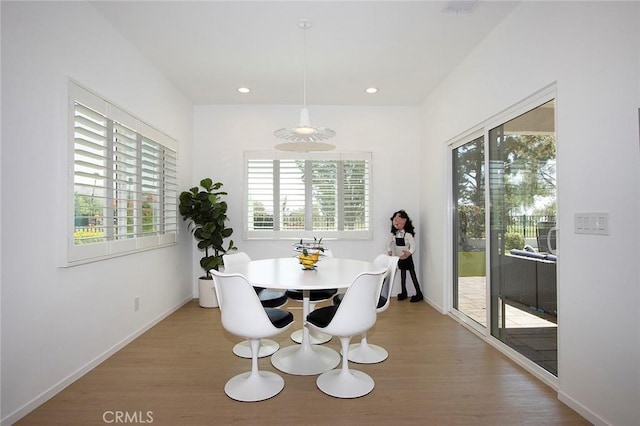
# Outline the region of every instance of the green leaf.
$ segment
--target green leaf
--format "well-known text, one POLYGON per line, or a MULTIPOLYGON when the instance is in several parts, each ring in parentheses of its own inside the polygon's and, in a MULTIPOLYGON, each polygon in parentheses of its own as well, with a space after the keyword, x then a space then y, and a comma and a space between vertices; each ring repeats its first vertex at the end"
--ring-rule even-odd
POLYGON ((205 178, 200 181, 200 185, 204 188, 209 192, 211 191, 212 184, 212 180, 209 178, 205 178))
POLYGON ((206 257, 203 257, 200 262, 201 267, 206 271, 210 271, 212 269, 218 270, 219 266, 223 266, 223 261, 221 256, 210 256, 206 257))

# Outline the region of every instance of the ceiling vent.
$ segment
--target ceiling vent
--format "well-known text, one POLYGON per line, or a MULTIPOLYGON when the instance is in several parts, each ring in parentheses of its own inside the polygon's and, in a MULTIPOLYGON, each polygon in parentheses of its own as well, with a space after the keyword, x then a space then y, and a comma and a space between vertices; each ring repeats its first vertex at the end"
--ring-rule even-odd
POLYGON ((447 1, 443 12, 452 13, 469 13, 473 11, 479 0, 453 0, 447 1))

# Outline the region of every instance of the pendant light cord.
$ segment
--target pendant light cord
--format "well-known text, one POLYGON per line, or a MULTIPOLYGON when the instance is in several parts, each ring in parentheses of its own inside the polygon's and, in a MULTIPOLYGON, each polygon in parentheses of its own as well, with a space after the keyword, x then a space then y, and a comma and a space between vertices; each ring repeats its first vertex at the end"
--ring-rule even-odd
POLYGON ((307 27, 304 27, 303 30, 303 107, 306 108, 306 37, 307 27))

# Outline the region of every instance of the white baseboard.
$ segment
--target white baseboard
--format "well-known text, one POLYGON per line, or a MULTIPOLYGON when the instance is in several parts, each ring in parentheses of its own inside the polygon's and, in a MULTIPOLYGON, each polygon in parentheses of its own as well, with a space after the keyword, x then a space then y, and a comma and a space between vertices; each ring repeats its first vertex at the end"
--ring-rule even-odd
POLYGON ((558 391, 558 399, 582 416, 590 422, 595 426, 605 426, 610 424, 598 416, 587 408, 570 397, 562 391, 558 391))
POLYGON ((40 394, 32 400, 0 420, 0 425, 4 426, 8 426, 13 424, 50 399, 87 373, 148 330, 192 300, 194 299, 190 296, 172 307, 142 327, 77 370, 51 387, 40 394))
POLYGON ((446 312, 443 307, 437 304, 431 299, 427 296, 425 300, 426 300, 426 302, 440 313, 442 314, 446 314, 446 312))

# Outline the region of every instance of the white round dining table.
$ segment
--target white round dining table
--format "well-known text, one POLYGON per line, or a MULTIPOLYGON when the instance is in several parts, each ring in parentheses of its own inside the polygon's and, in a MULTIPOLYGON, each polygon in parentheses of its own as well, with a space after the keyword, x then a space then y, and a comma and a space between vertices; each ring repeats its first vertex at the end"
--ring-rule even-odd
POLYGON ((309 290, 337 288, 341 289, 348 288, 359 274, 365 272, 373 272, 380 269, 374 263, 360 260, 324 257, 316 264, 316 268, 309 270, 303 269, 297 258, 293 257, 255 260, 241 264, 225 267, 225 273, 238 273, 246 277, 253 286, 285 290, 294 289, 303 290, 303 334, 301 343, 280 349, 271 356, 271 361, 275 368, 286 373, 296 375, 312 375, 319 374, 334 368, 340 363, 340 354, 331 348, 319 345, 312 345, 309 336, 309 331, 306 325, 306 318, 309 312, 309 290))

